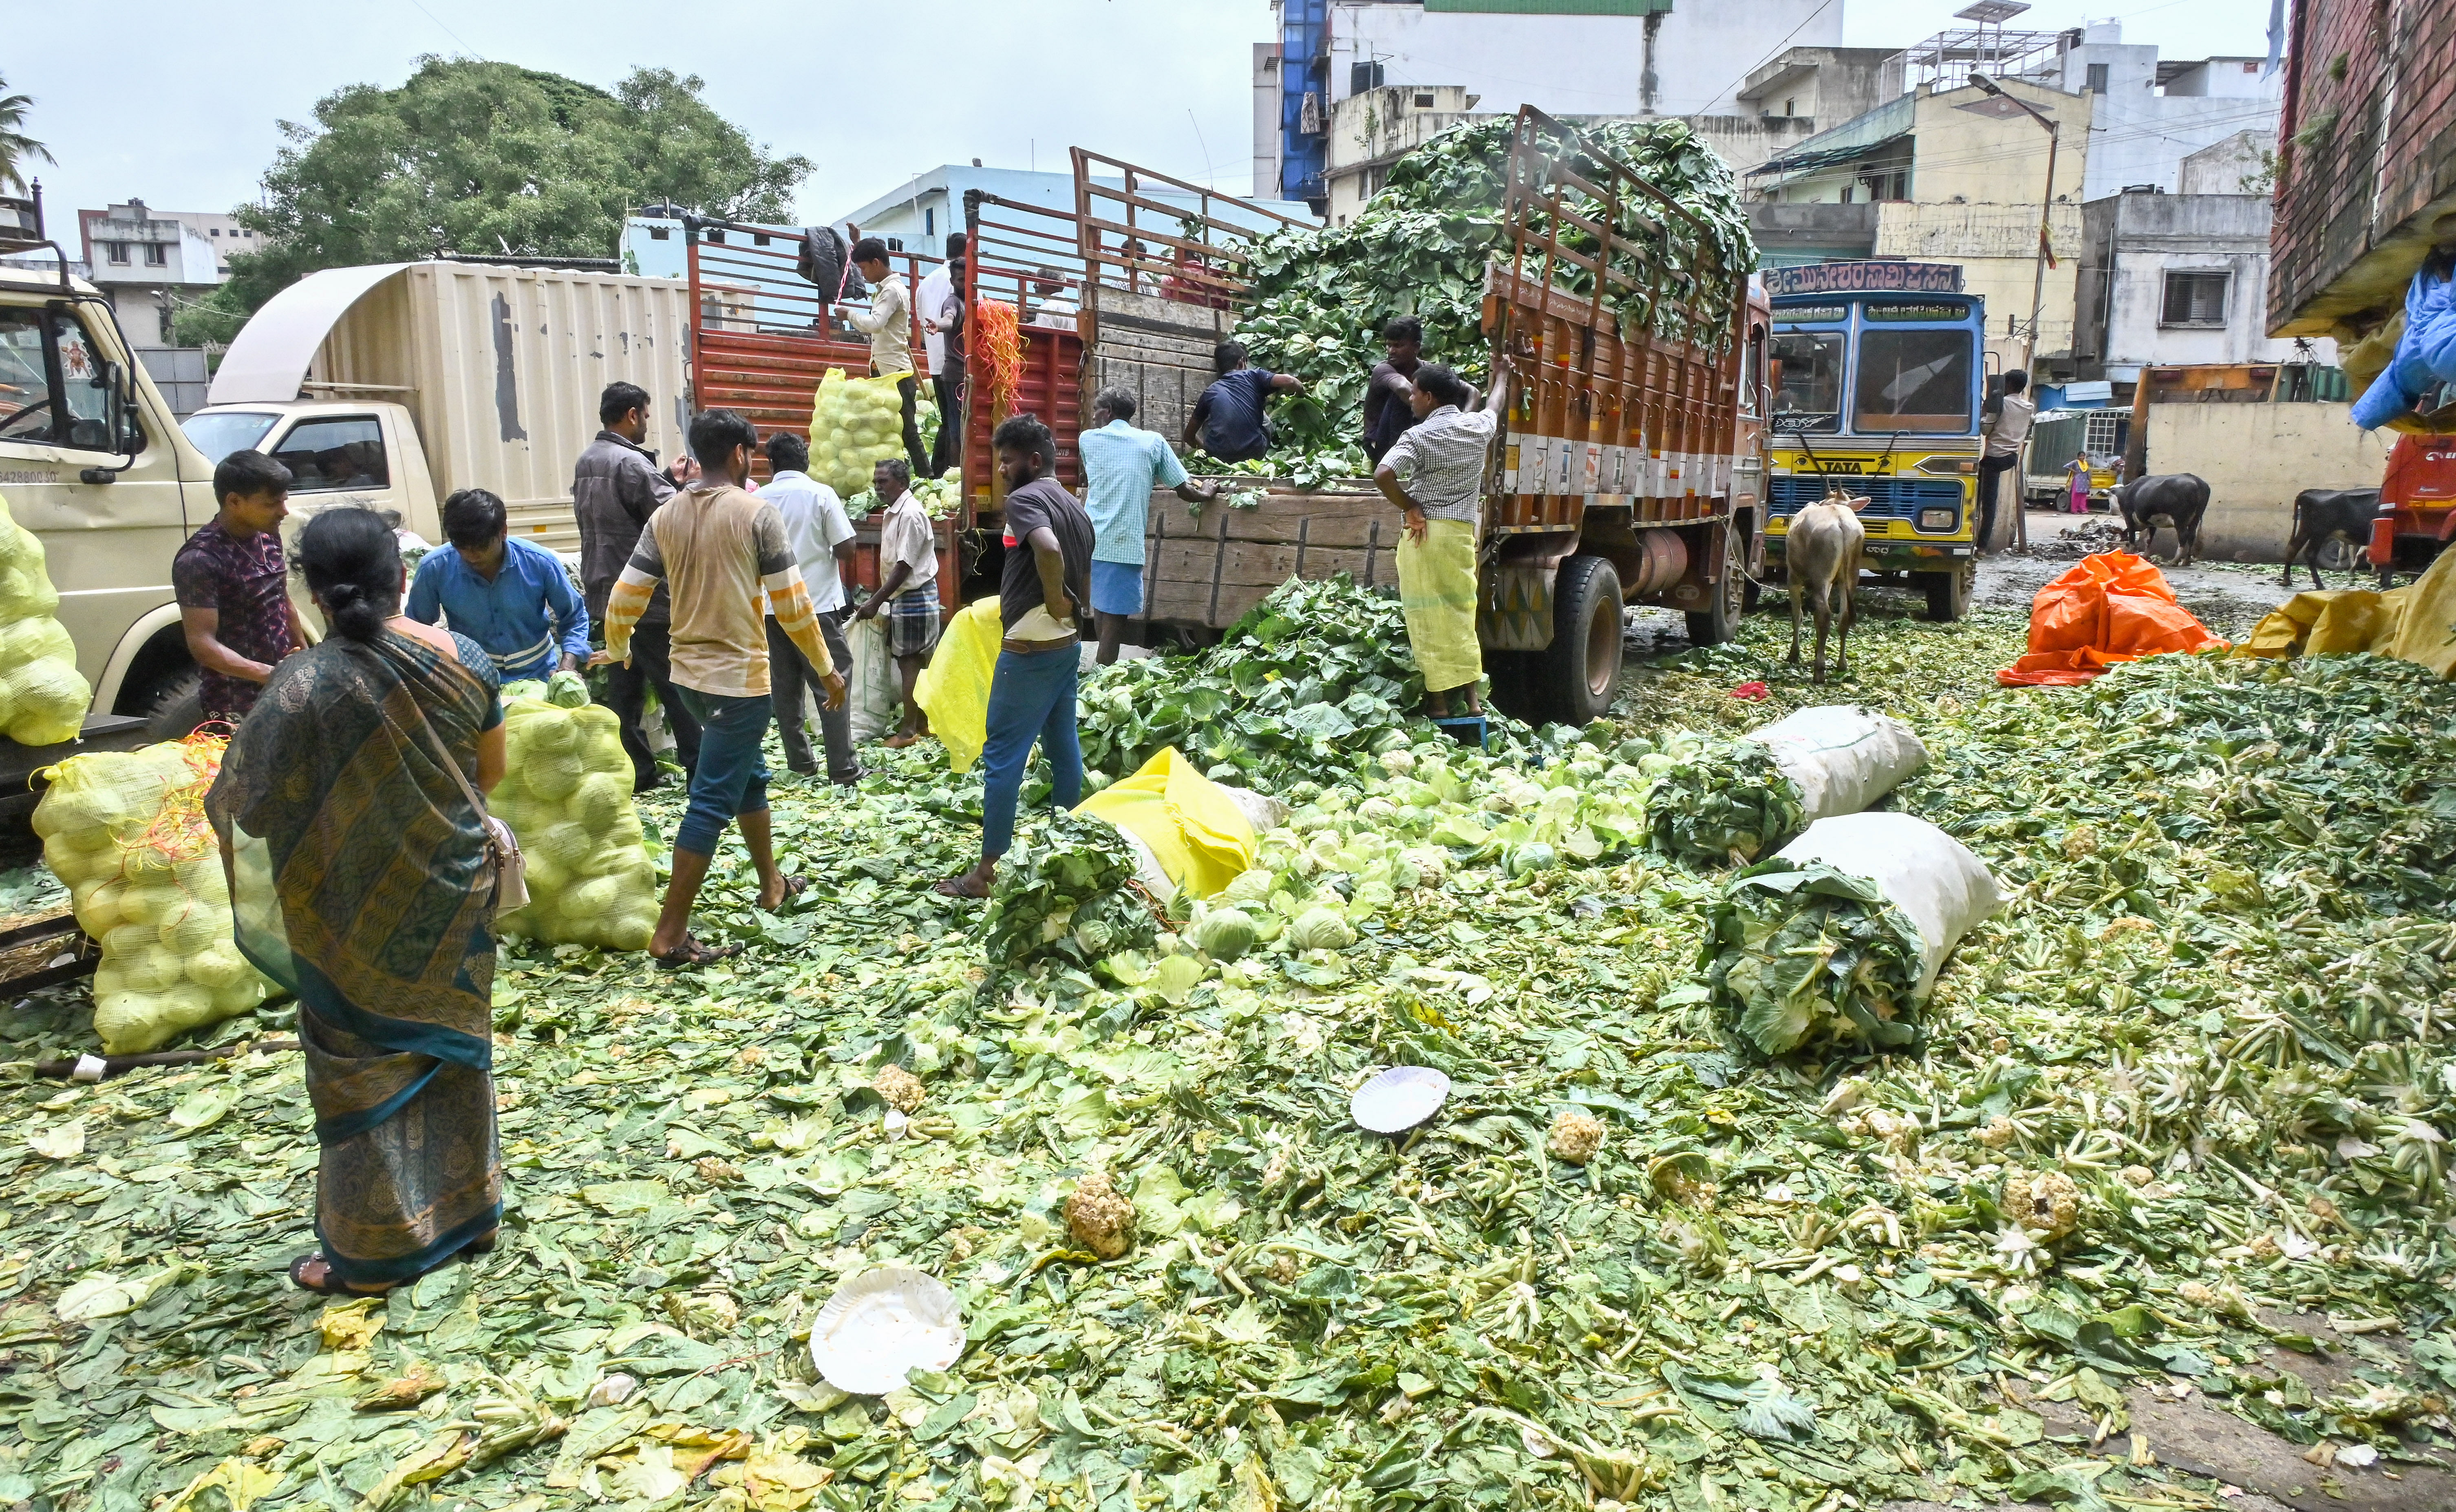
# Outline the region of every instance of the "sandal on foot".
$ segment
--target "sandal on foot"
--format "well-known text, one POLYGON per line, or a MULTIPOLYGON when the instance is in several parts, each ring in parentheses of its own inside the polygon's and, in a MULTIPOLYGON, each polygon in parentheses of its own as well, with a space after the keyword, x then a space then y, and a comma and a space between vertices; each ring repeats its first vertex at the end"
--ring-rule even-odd
POLYGON ((759 905, 764 911, 776 912, 806 893, 808 887, 808 879, 797 875, 787 875, 782 878, 784 885, 783 894, 772 908, 763 902, 759 905))
POLYGON ((919 734, 900 733, 882 740, 881 744, 890 748, 896 749, 908 748, 918 742, 922 738, 919 734))
POLYGON ((943 879, 934 884, 934 890, 943 895, 957 899, 976 901, 985 900, 989 895, 988 889, 976 892, 970 890, 963 886, 964 877, 943 879))
POLYGON ((311 1252, 293 1260, 288 1271, 290 1281, 301 1290, 320 1295, 350 1297, 381 1297, 394 1288, 388 1285, 372 1289, 361 1289, 349 1286, 336 1278, 330 1260, 319 1254, 311 1252), (320 1281, 310 1281, 306 1276, 307 1267, 321 1263, 325 1272, 320 1281))
POLYGON ((651 952, 652 958, 661 970, 669 971, 706 966, 738 955, 743 948, 739 944, 721 947, 708 947, 687 935, 679 947, 670 952, 661 953, 651 952))

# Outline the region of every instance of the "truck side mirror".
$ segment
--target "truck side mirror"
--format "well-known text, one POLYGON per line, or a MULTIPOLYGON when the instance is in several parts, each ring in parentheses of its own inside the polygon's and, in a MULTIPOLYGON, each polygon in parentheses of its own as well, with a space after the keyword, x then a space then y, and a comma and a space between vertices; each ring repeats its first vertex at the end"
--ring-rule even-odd
POLYGON ((118 471, 133 465, 141 444, 142 433, 128 369, 116 360, 104 360, 92 382, 105 396, 105 418, 95 425, 103 434, 96 438, 99 449, 107 449, 117 459, 115 466, 84 468, 79 480, 90 484, 114 482, 118 471))

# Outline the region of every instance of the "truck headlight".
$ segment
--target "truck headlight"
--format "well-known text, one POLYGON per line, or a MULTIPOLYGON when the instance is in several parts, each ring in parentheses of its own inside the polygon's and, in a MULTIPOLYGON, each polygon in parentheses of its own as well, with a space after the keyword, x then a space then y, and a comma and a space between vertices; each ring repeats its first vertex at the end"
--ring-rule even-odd
POLYGON ((1917 513, 1916 529, 1927 532, 1941 532, 1953 530, 1958 522, 1958 510, 1952 508, 1924 508, 1917 513))

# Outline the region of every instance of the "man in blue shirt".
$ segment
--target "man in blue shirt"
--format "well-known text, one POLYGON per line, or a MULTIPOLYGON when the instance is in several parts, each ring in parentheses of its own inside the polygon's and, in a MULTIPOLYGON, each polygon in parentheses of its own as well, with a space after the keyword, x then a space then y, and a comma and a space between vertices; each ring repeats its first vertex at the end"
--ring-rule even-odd
POLYGON ((1218 377, 1201 394, 1184 428, 1183 442, 1190 448, 1197 447, 1222 461, 1246 461, 1263 458, 1270 444, 1265 423, 1265 402, 1272 394, 1302 392, 1303 382, 1293 375, 1278 374, 1249 366, 1247 348, 1234 340, 1220 342, 1215 350, 1215 370, 1218 377))
POLYGON ((1095 395, 1092 427, 1077 438, 1085 480, 1085 507, 1095 528, 1090 587, 1098 638, 1097 664, 1114 664, 1127 620, 1143 610, 1145 541, 1149 500, 1156 487, 1174 487, 1178 498, 1198 505, 1218 499, 1219 488, 1194 484, 1162 435, 1130 425, 1139 406, 1134 394, 1113 386, 1095 395))
POLYGON ((441 509, 441 522, 450 544, 430 552, 419 564, 403 612, 410 618, 431 625, 447 617, 450 628, 470 638, 488 652, 502 681, 544 678, 558 670, 577 670, 589 660, 590 617, 558 555, 507 535, 505 503, 488 490, 467 489, 451 494, 441 509))

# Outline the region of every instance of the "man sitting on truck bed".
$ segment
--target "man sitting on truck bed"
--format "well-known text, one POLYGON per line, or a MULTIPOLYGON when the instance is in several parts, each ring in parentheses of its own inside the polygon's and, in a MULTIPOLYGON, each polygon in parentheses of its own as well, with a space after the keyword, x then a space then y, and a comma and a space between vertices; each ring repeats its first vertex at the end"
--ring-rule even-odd
POLYGON ((417 568, 403 612, 408 618, 432 626, 448 616, 450 629, 470 639, 486 651, 502 682, 546 678, 558 670, 579 670, 589 659, 590 618, 559 556, 532 543, 507 537, 507 510, 502 499, 485 489, 463 489, 446 498, 440 516, 449 544, 426 554, 417 568))
MULTIPOLYGON (((674 480, 657 467, 655 455, 644 448, 650 397, 637 385, 619 380, 606 386, 600 400, 602 430, 577 461, 573 501, 582 541, 582 577, 586 611, 594 623, 604 623, 608 597, 651 515, 678 490, 674 480)), ((670 673, 669 595, 660 583, 633 631, 630 662, 608 668, 607 699, 620 721, 621 741, 635 768, 635 791, 648 792, 662 780, 642 726, 646 688, 653 686, 686 774, 696 772, 702 732, 676 691, 670 673)))
POLYGON ((1215 348, 1215 370, 1218 377, 1202 392, 1187 420, 1182 439, 1189 448, 1197 447, 1220 461, 1237 462, 1258 460, 1266 455, 1269 445, 1264 403, 1272 394, 1302 392, 1304 383, 1297 377, 1251 367, 1245 346, 1228 339, 1215 348))
POLYGON ((922 448, 917 420, 917 382, 911 353, 911 317, 910 294, 902 275, 891 271, 887 245, 878 237, 863 237, 853 248, 852 256, 872 291, 870 310, 849 312, 849 317, 854 328, 870 338, 873 377, 894 377, 901 401, 903 439, 909 464, 916 476, 928 477, 929 459, 922 448))
POLYGON ((292 476, 285 465, 251 448, 231 453, 215 469, 214 489, 220 507, 215 517, 193 535, 175 556, 172 574, 188 650, 200 670, 201 704, 205 719, 235 722, 251 710, 276 664, 306 643, 288 591, 287 565, 279 532, 292 476))

